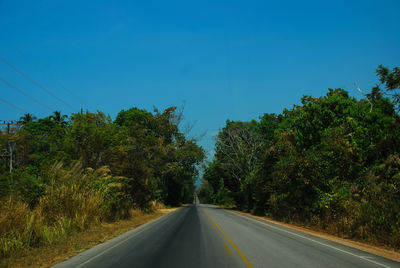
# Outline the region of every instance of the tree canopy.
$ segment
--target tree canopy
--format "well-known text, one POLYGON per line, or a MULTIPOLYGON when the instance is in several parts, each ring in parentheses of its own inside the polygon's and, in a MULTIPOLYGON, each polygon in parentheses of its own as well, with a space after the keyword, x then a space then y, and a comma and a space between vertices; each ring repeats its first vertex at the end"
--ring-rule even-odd
POLYGON ((257 121, 242 122, 228 120, 218 135, 215 147, 215 157, 205 170, 203 184, 199 190, 199 196, 214 203, 234 207, 262 215, 267 215, 278 219, 315 225, 336 234, 340 233, 366 240, 378 241, 400 248, 399 216, 400 212, 400 175, 399 171, 400 147, 400 115, 395 111, 399 104, 399 68, 389 69, 379 65, 377 72, 379 81, 385 88, 386 94, 381 93, 379 86, 373 88, 367 99, 357 100, 342 89, 329 89, 326 95, 318 98, 303 95, 300 105, 296 105, 291 109, 285 109, 280 115, 272 114, 265 114, 257 121))
MULTIPOLYGON (((18 177, 17 181, 35 177, 32 183, 41 184, 47 179, 46 175, 53 164, 60 161, 66 166, 80 162, 83 169, 98 169, 106 165, 113 176, 128 178, 124 182, 133 206, 144 208, 149 205, 150 201, 155 200, 172 205, 190 202, 193 198, 194 188, 194 183, 198 175, 197 167, 204 159, 204 150, 192 139, 188 139, 179 130, 175 119, 181 115, 177 113, 176 107, 171 107, 161 112, 156 109, 154 113, 136 108, 121 111, 114 121, 103 113, 99 111, 95 113, 89 112, 72 114, 68 121, 68 116, 56 111, 48 117, 39 119, 30 114, 25 114, 20 120, 21 128, 12 135, 16 143, 14 170, 13 174, 8 174, 6 165, 2 164, 1 168, 3 185, 11 182, 10 191, 3 191, 1 198, 11 193, 22 185, 8 179, 18 177), (29 169, 29 175, 25 174, 29 169)), ((8 137, 4 134, 0 138, 5 149, 8 137)), ((29 191, 24 191, 28 196, 29 191)), ((39 200, 40 196, 34 197, 39 200)))

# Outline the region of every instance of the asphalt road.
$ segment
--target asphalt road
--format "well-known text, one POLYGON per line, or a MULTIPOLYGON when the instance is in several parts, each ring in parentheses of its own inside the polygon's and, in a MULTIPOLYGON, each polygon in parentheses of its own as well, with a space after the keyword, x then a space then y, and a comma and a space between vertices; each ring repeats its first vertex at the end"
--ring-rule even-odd
POLYGON ((194 204, 180 209, 84 252, 63 263, 58 264, 52 267, 150 267, 154 268, 161 267, 185 268, 191 267, 298 267, 400 267, 399 263, 368 253, 270 223, 241 215, 209 205, 194 204))

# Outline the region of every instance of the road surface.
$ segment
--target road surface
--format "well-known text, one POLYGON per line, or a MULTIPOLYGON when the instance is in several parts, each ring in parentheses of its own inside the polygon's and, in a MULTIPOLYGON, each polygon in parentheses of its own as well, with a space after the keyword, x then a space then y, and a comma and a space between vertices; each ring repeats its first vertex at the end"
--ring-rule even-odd
POLYGON ((297 267, 400 267, 400 263, 310 235, 267 222, 238 214, 210 205, 205 205, 196 203, 179 209, 158 219, 84 252, 65 262, 55 265, 56 268, 67 267, 149 267, 153 268, 162 267, 184 268, 191 267, 297 267))

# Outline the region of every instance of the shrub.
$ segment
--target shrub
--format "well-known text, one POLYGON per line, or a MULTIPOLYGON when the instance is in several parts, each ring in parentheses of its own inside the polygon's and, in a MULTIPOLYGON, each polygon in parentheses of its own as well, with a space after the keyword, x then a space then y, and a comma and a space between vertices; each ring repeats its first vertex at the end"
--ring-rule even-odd
POLYGON ((129 195, 129 179, 124 177, 110 177, 108 167, 102 167, 97 170, 83 169, 81 163, 78 161, 68 168, 64 168, 61 163, 57 163, 52 166, 47 174, 51 177, 49 183, 43 188, 43 193, 38 199, 36 206, 32 207, 24 194, 12 194, 0 201, 0 257, 6 257, 39 245, 50 245, 67 239, 72 232, 82 231, 107 219, 125 218, 129 216, 129 211, 132 205, 129 195))

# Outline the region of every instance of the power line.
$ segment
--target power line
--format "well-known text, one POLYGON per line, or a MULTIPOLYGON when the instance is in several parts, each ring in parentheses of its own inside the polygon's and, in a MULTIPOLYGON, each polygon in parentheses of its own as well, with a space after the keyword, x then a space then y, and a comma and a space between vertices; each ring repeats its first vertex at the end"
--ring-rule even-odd
POLYGON ((41 89, 49 95, 56 99, 60 102, 67 106, 71 109, 73 110, 77 110, 69 104, 60 98, 55 95, 40 84, 31 78, 26 74, 17 68, 2 57, 0 55, 0 60, 1 60, 21 75, 26 79, 41 89))
POLYGON ((1 154, 4 157, 9 158, 9 161, 7 161, 9 165, 9 172, 11 173, 13 169, 13 163, 15 162, 14 158, 14 154, 16 143, 9 135, 12 134, 12 130, 13 128, 15 132, 15 129, 19 127, 19 123, 16 121, 10 121, 2 120, 4 121, 0 122, 0 126, 4 125, 5 127, 6 125, 6 132, 7 136, 5 136, 5 140, 7 141, 7 146, 6 153, 1 154))
POLYGON ((33 101, 42 106, 50 111, 53 111, 53 109, 42 103, 26 93, 13 85, 2 78, 0 76, 0 81, 7 85, 9 87, 17 91, 25 96, 29 98, 33 101))
POLYGON ((1 101, 14 108, 18 110, 24 112, 22 113, 27 113, 26 111, 19 107, 15 105, 0 97, 0 101, 1 101))

